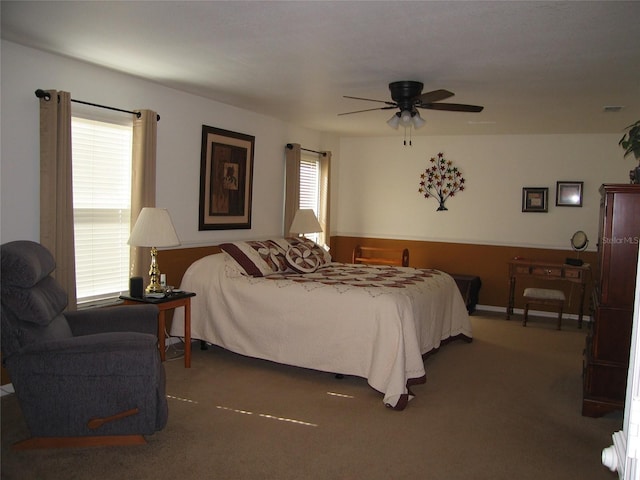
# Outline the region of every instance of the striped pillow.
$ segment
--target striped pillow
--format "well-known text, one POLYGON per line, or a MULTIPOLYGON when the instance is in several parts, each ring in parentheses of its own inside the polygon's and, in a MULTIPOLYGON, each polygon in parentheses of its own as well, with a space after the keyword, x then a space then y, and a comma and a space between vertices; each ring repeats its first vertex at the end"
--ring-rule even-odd
POLYGON ((234 259, 247 275, 256 277, 260 277, 274 273, 283 272, 289 270, 285 257, 289 244, 283 239, 277 240, 253 241, 241 241, 221 244, 219 247, 234 259))

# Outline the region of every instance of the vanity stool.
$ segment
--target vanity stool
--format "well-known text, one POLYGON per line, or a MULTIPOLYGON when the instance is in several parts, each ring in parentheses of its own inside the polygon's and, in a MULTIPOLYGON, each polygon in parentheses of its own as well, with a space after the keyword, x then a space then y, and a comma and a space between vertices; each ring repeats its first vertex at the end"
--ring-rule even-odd
POLYGON ((526 288, 524 291, 525 304, 523 322, 523 326, 526 326, 528 318, 528 312, 530 304, 534 304, 552 306, 556 307, 559 311, 558 316, 558 322, 557 329, 561 331, 562 314, 565 300, 565 296, 563 292, 559 290, 539 288, 526 288))

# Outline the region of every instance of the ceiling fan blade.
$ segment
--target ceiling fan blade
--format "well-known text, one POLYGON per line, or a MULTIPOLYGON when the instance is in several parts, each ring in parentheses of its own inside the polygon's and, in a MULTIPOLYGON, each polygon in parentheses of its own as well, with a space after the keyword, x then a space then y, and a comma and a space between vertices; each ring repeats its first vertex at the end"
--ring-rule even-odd
POLYGON ((422 108, 435 110, 448 111, 471 112, 481 112, 484 107, 482 106, 448 103, 429 103, 425 104, 417 105, 418 108, 422 108))
POLYGON ((427 104, 443 100, 450 97, 454 96, 454 93, 443 89, 439 89, 421 94, 418 98, 419 101, 424 104, 427 104))
POLYGON ((366 98, 350 96, 343 96, 343 98, 355 99, 360 100, 371 101, 375 102, 384 103, 388 105, 397 106, 395 102, 384 101, 366 98))
POLYGON ((397 109, 396 105, 391 106, 381 107, 368 109, 355 111, 342 113, 339 113, 338 116, 347 115, 357 113, 367 112, 369 111, 380 110, 397 109))

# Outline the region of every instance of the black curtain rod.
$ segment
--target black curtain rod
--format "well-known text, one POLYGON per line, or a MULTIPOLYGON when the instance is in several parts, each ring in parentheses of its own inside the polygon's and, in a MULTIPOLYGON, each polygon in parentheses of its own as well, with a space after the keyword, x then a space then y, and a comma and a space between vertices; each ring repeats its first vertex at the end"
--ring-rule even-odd
MULTIPOLYGON (((301 150, 318 154, 319 155, 326 156, 326 152, 322 152, 304 148, 301 147, 301 150)), ((289 150, 293 149, 293 145, 289 143, 286 146, 289 150)))
MULTIPOLYGON (((72 102, 91 106, 101 108, 107 109, 120 112, 127 113, 134 115, 138 118, 142 117, 141 116, 141 112, 137 112, 120 109, 115 107, 111 107, 79 100, 71 99, 72 102)), ((50 99, 50 94, 42 89, 37 89, 35 92, 36 97, 43 98, 47 101, 51 100, 50 99)), ((160 116, 161 115, 157 114, 157 121, 160 121, 160 116)))

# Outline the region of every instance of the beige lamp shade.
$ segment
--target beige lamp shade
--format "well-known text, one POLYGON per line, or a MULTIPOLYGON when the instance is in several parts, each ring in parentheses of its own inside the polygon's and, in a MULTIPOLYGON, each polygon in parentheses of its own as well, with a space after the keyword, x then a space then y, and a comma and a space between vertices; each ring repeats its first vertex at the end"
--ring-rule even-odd
POLYGON ((161 278, 157 260, 157 247, 168 247, 180 245, 180 243, 170 217, 169 213, 166 209, 145 207, 141 211, 131 232, 128 243, 133 246, 144 247, 151 247, 151 263, 149 272, 150 278, 150 282, 144 291, 148 294, 164 295, 165 287, 158 282, 161 278))
POLYGON ((298 209, 295 215, 290 229, 290 233, 295 234, 315 233, 322 232, 322 229, 315 214, 312 209, 298 209))
POLYGON ((144 247, 165 247, 176 246, 180 244, 179 240, 172 222, 169 213, 166 209, 145 207, 141 211, 131 232, 128 242, 129 245, 144 247))

